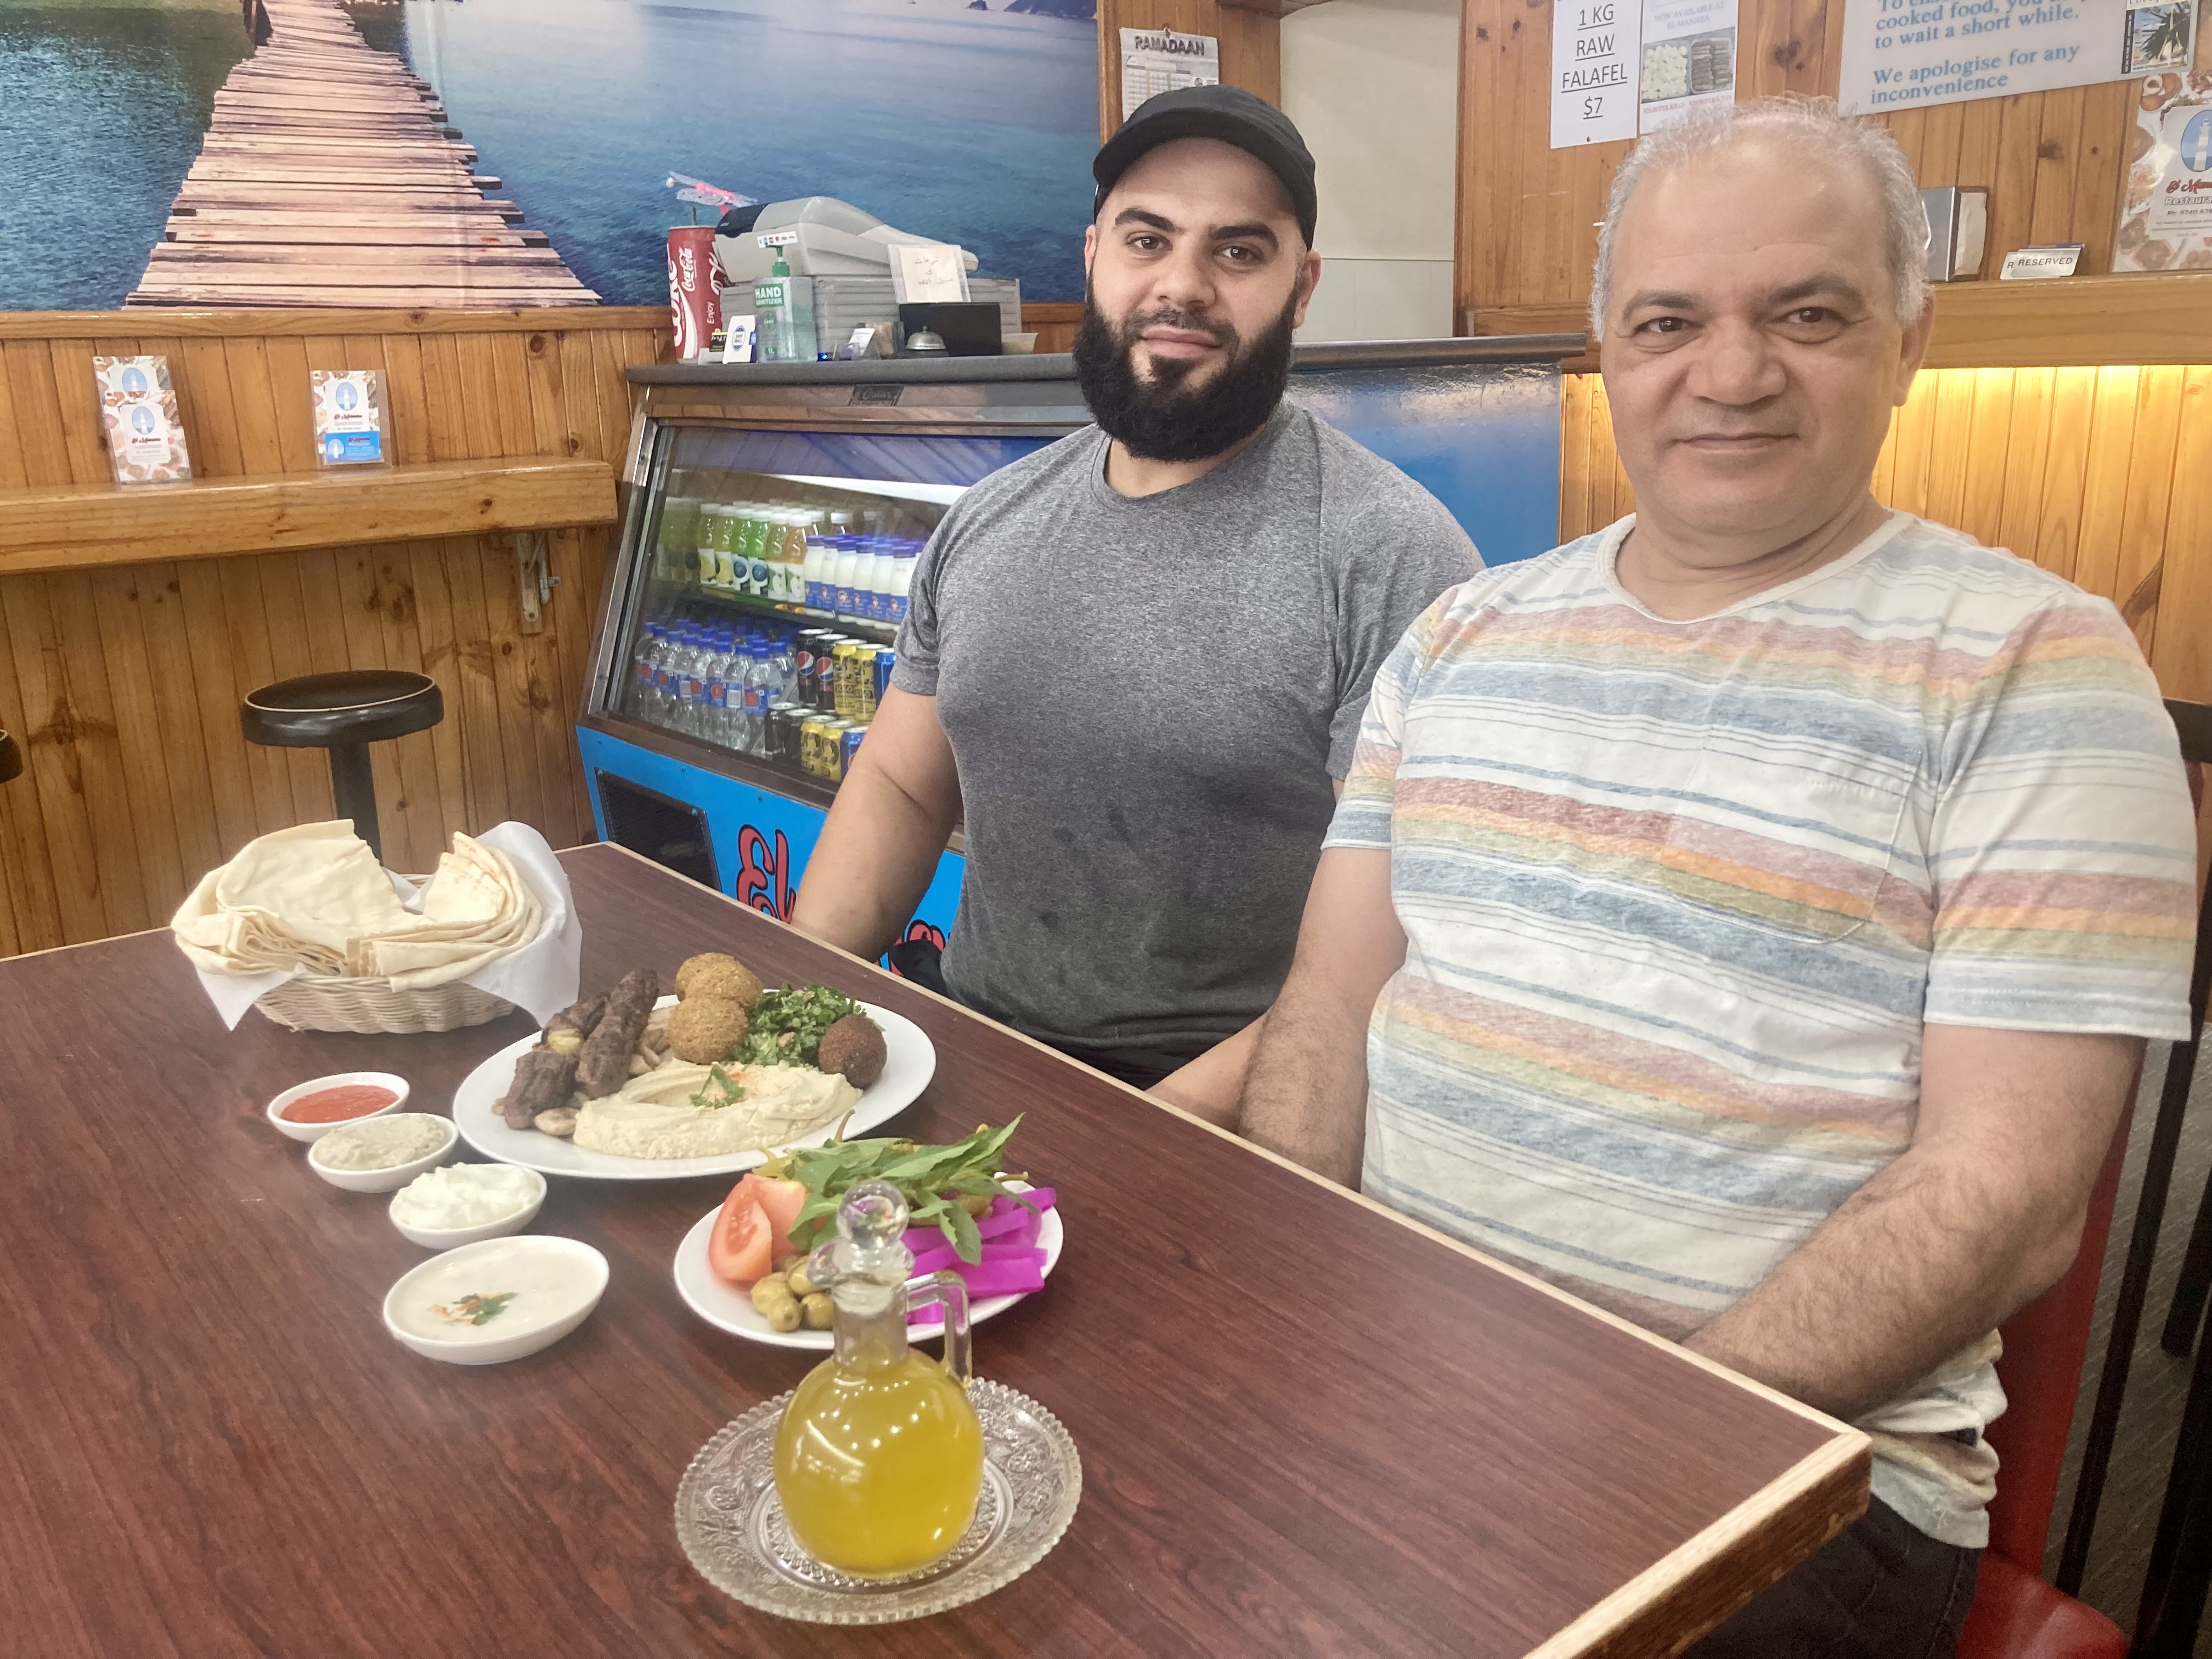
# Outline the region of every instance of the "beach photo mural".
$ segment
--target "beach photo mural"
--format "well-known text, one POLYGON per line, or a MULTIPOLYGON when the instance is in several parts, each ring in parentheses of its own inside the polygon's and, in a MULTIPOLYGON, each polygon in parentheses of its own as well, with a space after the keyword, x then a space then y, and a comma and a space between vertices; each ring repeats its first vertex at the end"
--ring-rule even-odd
POLYGON ((906 230, 964 246, 988 276, 1019 278, 1027 301, 1078 300, 1098 105, 1094 0, 0 0, 0 310, 108 309, 134 305, 510 306, 664 303, 667 228, 716 214, 678 201, 666 181, 678 173, 764 203, 818 194, 842 198, 906 230))

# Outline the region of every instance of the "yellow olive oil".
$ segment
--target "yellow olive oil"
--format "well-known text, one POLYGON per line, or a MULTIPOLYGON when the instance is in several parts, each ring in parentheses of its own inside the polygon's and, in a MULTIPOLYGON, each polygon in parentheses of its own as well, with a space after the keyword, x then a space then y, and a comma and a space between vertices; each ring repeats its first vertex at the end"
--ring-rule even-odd
POLYGON ((826 1359, 803 1381, 781 1422, 775 1446, 775 1478, 779 1500, 795 1540, 823 1563, 849 1575, 886 1577, 918 1570, 945 1553, 961 1539, 973 1517, 983 1476, 984 1445, 981 1426, 963 1389, 942 1364, 910 1348, 887 1365, 871 1367, 826 1359))

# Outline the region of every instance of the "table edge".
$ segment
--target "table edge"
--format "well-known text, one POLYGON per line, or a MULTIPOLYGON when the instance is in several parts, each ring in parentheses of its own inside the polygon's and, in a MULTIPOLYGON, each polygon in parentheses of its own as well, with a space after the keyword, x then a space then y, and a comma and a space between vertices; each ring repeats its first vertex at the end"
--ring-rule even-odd
MULTIPOLYGON (((1064 1065, 1075 1067, 1153 1109, 1178 1117, 1321 1188, 1334 1197, 1359 1206, 1599 1322, 1666 1351, 1822 1428, 1850 1444, 1865 1437, 1850 1425, 1751 1377, 1580 1297, 1361 1193, 1340 1185, 1267 1148, 1102 1072, 1085 1066, 1037 1040, 902 976, 890 975, 873 963, 809 933, 799 933, 805 939, 906 989, 932 1000, 962 1018, 984 1024, 1064 1065)), ((602 842, 563 850, 581 852, 604 847, 711 896, 725 903, 799 933, 792 925, 614 842, 602 842)))
POLYGON ((1826 1504, 1827 1512, 1819 1535, 1804 1553, 1736 1595, 1697 1635, 1706 1633, 1864 1514, 1869 1508, 1872 1440, 1853 1429, 1816 1449, 1788 1470, 1602 1599, 1526 1655, 1526 1659, 1634 1659, 1677 1654, 1682 1644, 1682 1627, 1674 1605, 1685 1592, 1695 1592, 1699 1572, 1721 1567, 1749 1538, 1791 1509, 1826 1504))

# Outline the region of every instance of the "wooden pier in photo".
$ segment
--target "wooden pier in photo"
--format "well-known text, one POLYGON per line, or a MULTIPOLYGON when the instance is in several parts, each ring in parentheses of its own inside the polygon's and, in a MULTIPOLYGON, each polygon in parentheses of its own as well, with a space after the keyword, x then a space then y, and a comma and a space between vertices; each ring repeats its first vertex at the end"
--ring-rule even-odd
POLYGON ((248 0, 257 47, 216 93, 211 125, 128 306, 338 306, 363 308, 501 307, 596 304, 599 297, 568 269, 543 233, 524 228, 515 204, 495 198, 501 179, 474 172, 477 153, 449 125, 432 89, 394 55, 371 49, 334 0, 248 0))

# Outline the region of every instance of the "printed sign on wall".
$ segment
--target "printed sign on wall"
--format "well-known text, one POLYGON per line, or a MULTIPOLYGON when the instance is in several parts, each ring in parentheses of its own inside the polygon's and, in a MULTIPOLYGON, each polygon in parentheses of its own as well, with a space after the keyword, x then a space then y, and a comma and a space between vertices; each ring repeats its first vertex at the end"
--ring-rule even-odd
POLYGON ((1554 149, 1636 137, 1638 129, 1637 76, 1644 0, 1556 0, 1553 10, 1551 147, 1554 149))
POLYGON ((1640 131, 1651 132, 1686 119, 1708 106, 1731 104, 1735 96, 1735 64, 1739 17, 1737 0, 1644 0, 1639 92, 1640 131))
POLYGON ((2095 83, 2124 77, 2154 54, 2183 52, 2193 40, 2197 0, 2175 0, 2162 5, 2120 5, 2114 0, 1846 0, 1838 101, 1847 112, 1875 113, 2095 83))

